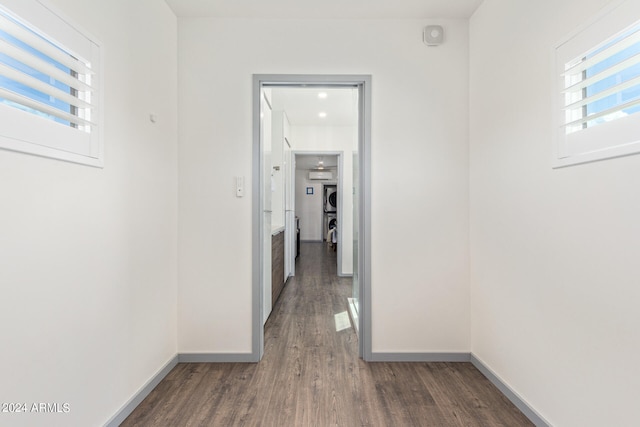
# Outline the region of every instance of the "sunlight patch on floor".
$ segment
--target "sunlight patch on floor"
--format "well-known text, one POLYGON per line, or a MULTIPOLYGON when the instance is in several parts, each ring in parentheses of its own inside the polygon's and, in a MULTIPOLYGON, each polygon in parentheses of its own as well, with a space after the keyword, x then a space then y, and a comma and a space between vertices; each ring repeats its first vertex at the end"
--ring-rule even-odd
POLYGON ((350 319, 347 311, 345 311, 334 315, 336 327, 336 332, 341 331, 347 329, 351 327, 350 319))

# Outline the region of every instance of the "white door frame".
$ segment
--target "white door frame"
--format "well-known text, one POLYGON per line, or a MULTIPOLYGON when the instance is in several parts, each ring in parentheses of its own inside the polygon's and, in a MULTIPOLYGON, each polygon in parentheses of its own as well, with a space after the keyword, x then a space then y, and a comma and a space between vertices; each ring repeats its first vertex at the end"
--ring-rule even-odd
POLYGON ((359 92, 359 118, 358 147, 359 169, 359 211, 358 230, 353 232, 358 234, 358 258, 357 262, 359 286, 359 356, 365 360, 372 360, 371 331, 371 244, 371 88, 372 80, 370 75, 253 75, 253 155, 252 180, 252 352, 251 359, 256 362, 262 358, 264 350, 263 306, 262 302, 263 294, 263 251, 262 238, 264 229, 263 220, 263 176, 261 172, 260 107, 260 98, 263 87, 356 87, 359 92))

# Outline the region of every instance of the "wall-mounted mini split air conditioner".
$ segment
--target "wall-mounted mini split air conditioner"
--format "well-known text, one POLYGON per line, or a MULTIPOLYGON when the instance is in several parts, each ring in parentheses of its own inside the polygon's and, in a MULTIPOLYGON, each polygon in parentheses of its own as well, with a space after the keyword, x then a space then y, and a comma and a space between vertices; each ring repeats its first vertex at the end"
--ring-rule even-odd
POLYGON ((312 180, 329 180, 333 179, 333 175, 331 171, 310 171, 309 174, 309 179, 312 180))

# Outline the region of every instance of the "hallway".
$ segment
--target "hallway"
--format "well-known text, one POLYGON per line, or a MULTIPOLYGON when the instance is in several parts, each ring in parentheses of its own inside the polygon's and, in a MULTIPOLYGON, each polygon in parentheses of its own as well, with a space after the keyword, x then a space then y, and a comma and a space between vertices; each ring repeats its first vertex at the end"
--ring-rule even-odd
POLYGON ((296 276, 290 279, 265 326, 265 356, 258 364, 233 363, 215 364, 179 364, 124 422, 123 426, 386 426, 528 426, 532 425, 504 396, 469 363, 365 363, 357 356, 357 339, 353 328, 336 331, 335 315, 347 311, 347 298, 351 296, 351 278, 336 277, 336 254, 321 243, 303 243, 296 267, 296 276))

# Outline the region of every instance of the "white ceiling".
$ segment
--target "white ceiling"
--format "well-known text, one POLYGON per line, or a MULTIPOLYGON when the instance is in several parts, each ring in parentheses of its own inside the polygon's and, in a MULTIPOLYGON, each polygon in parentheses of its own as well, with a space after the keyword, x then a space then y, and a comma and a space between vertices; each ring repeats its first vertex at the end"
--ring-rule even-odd
POLYGON ((322 162, 322 166, 326 169, 337 168, 337 156, 329 155, 331 156, 305 155, 296 154, 296 169, 301 170, 305 170, 314 169, 318 168, 320 160, 322 162))
POLYGON ((282 110, 286 112, 290 124, 294 126, 344 126, 357 125, 358 116, 357 111, 357 90, 353 88, 314 88, 296 87, 294 88, 272 88, 272 103, 273 110, 282 110), (319 98, 320 93, 326 94, 326 98, 319 98), (321 118, 319 113, 325 113, 327 117, 321 118))
POLYGON ((301 0, 165 0, 177 16, 182 17, 264 18, 293 18, 297 19, 314 18, 318 19, 331 18, 394 19, 417 18, 469 18, 483 0, 325 0, 321 1, 301 0))

